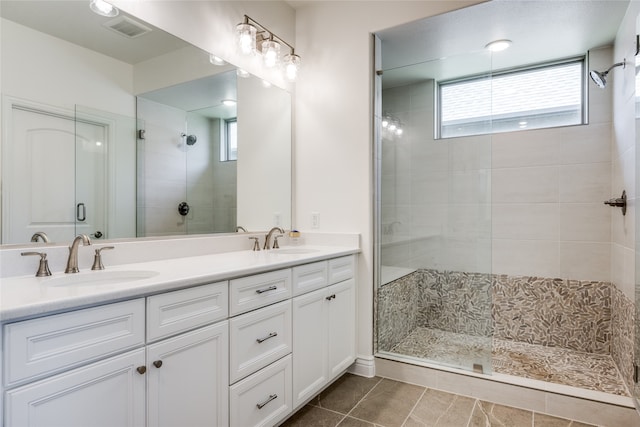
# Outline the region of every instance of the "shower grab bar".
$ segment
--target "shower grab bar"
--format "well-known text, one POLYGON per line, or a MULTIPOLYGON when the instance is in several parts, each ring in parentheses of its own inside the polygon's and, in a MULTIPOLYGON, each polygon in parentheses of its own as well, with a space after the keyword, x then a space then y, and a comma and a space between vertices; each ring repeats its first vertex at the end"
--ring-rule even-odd
POLYGON ((620 198, 613 198, 608 200, 603 203, 612 207, 621 207, 622 209, 622 214, 626 216, 627 200, 626 192, 624 189, 620 198))

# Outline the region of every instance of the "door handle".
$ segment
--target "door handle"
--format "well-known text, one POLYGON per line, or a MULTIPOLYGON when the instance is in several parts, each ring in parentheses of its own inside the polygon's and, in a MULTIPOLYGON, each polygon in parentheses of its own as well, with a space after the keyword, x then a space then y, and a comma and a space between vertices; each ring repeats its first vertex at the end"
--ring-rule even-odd
POLYGON ((82 222, 86 220, 86 207, 84 203, 78 203, 76 209, 76 220, 82 222))

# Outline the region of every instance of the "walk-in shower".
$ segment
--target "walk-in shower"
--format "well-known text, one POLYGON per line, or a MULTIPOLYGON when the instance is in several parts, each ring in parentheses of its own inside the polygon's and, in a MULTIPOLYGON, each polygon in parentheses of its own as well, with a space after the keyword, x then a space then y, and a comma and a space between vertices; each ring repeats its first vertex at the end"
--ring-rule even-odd
MULTIPOLYGON (((606 69, 613 61, 613 47, 584 51, 551 49, 553 42, 540 34, 554 30, 550 23, 529 41, 502 33, 514 42, 508 51, 494 53, 483 49, 496 27, 506 31, 515 26, 526 27, 542 21, 547 12, 561 16, 577 12, 584 2, 556 2, 540 7, 541 2, 522 2, 522 14, 506 13, 499 2, 491 2, 406 25, 377 33, 376 164, 377 196, 375 348, 377 357, 430 366, 444 366, 494 376, 499 375, 629 398, 633 377, 633 304, 617 285, 615 234, 619 221, 635 221, 604 204, 624 189, 615 179, 615 161, 611 155, 613 126, 632 115, 615 113, 612 101, 613 84, 602 92, 587 77, 589 69, 606 69), (465 28, 473 28, 474 32, 464 39, 465 28), (503 18, 510 25, 497 25, 503 18)), ((623 81, 621 62, 594 77, 599 86, 605 86, 607 74, 617 68, 614 84, 623 81)), ((620 23, 625 8, 614 11, 620 23)))

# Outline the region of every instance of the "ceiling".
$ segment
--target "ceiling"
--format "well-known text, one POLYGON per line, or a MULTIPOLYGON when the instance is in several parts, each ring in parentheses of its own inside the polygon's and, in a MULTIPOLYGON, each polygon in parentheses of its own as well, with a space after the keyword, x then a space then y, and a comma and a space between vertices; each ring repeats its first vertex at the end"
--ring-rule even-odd
POLYGON ((81 46, 101 53, 129 64, 135 64, 178 49, 190 45, 180 39, 134 18, 138 22, 153 30, 137 38, 127 38, 107 28, 104 24, 109 21, 120 18, 127 15, 121 12, 119 16, 115 18, 103 17, 92 12, 89 7, 89 1, 70 0, 72 1, 0 0, 0 15, 4 18, 81 46))
POLYGON ((612 44, 620 24, 629 4, 628 0, 494 0, 489 2, 413 22, 375 33, 382 40, 383 87, 391 87, 432 78, 439 80, 475 74, 492 70, 505 69, 583 55, 591 49, 612 44), (484 47, 487 43, 500 39, 510 39, 513 43, 509 50, 491 54, 484 47))

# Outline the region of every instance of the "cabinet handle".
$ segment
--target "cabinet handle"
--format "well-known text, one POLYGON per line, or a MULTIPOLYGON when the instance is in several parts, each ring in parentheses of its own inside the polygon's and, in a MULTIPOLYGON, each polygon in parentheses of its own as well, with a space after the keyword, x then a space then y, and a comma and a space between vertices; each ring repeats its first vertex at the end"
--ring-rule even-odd
POLYGON ((160 368, 163 364, 162 360, 156 360, 158 361, 154 361, 153 364, 156 368, 160 368))
POLYGON ((329 301, 336 298, 336 296, 337 295, 333 294, 331 295, 325 298, 329 301))
POLYGON ((273 394, 269 396, 267 400, 262 403, 260 403, 256 404, 256 405, 258 409, 262 409, 265 406, 270 402, 278 397, 277 394, 273 394))
POLYGON ((145 374, 147 369, 146 366, 141 366, 137 368, 136 367, 137 372, 142 375, 145 374))
POLYGON ((261 343, 269 339, 277 336, 278 335, 277 332, 271 332, 269 335, 263 338, 259 338, 255 340, 259 343, 261 343))
POLYGON ((274 285, 264 289, 260 289, 256 290, 256 293, 261 294, 265 292, 271 291, 272 290, 276 290, 277 288, 278 287, 274 285))

